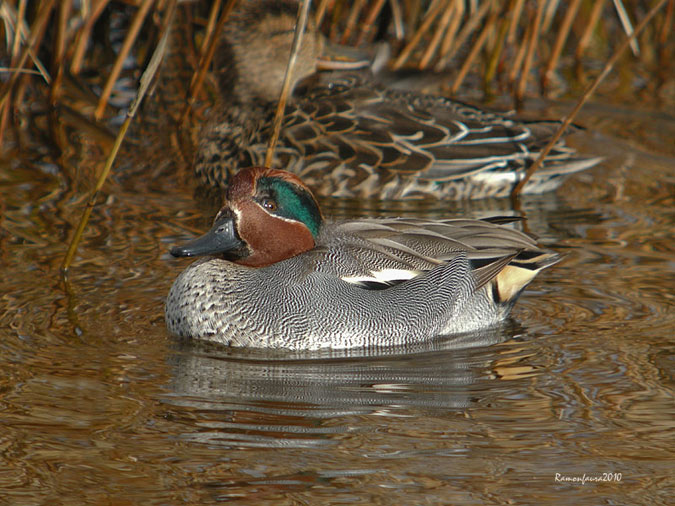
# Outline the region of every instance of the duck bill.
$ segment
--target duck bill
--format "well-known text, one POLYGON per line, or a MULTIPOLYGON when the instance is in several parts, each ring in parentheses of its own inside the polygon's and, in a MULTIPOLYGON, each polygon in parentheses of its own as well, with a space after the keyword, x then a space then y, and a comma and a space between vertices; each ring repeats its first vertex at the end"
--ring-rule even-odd
POLYGON ((355 70, 367 68, 371 65, 371 61, 372 57, 363 50, 358 49, 326 42, 324 46, 324 50, 316 65, 318 70, 355 70))
POLYGON ((174 246, 169 252, 175 257, 188 257, 208 255, 223 255, 227 257, 240 257, 247 250, 246 243, 239 238, 235 230, 234 216, 227 214, 218 219, 210 230, 203 235, 181 246, 174 246))

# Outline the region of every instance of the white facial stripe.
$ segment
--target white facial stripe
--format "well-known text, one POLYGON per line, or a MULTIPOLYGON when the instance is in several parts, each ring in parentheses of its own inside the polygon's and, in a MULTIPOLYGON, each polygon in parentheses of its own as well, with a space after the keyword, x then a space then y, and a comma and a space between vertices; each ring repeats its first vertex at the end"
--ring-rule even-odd
POLYGON ((259 203, 256 201, 253 202, 259 207, 266 213, 272 217, 286 222, 289 223, 299 223, 299 221, 281 216, 276 214, 272 214, 259 203))

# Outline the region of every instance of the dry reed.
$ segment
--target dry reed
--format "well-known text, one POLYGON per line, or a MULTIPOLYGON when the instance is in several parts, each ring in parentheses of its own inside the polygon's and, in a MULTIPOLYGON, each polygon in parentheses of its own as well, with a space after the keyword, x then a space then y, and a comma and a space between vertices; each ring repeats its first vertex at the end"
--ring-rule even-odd
MULTIPOLYGON (((672 34, 675 0, 648 1, 644 0, 572 0, 552 2, 541 0, 480 1, 458 0, 362 0, 354 3, 343 0, 316 0, 315 18, 325 34, 336 42, 366 46, 385 39, 392 49, 390 68, 448 73, 447 94, 460 97, 481 82, 485 96, 510 94, 517 105, 532 95, 559 95, 585 86, 657 3, 664 14, 630 41, 633 56, 613 59, 623 75, 641 76, 640 85, 629 91, 635 94, 645 89, 651 98, 672 93, 674 42, 672 34)), ((211 103, 208 72, 218 33, 235 1, 195 1, 176 4, 176 0, 120 0, 44 1, 5 0, 0 5, 0 155, 9 152, 26 134, 27 129, 45 129, 44 123, 33 121, 34 110, 42 104, 50 119, 46 133, 61 150, 67 139, 62 130, 67 127, 81 130, 81 135, 99 139, 107 129, 118 129, 114 120, 127 113, 126 131, 132 102, 122 99, 124 92, 145 90, 139 78, 169 27, 163 24, 172 8, 179 9, 174 30, 190 42, 168 50, 165 59, 178 58, 191 69, 192 79, 173 88, 181 91, 174 101, 180 105, 173 128, 197 129, 199 121, 185 121, 197 103, 211 103)), ((106 178, 101 177, 90 200, 92 205, 106 178)), ((113 156, 102 173, 107 174, 113 164, 113 156)), ((607 94, 612 94, 614 84, 607 82, 607 94)), ((141 109, 138 120, 146 120, 141 109)), ((73 259, 70 253, 65 266, 73 259)))

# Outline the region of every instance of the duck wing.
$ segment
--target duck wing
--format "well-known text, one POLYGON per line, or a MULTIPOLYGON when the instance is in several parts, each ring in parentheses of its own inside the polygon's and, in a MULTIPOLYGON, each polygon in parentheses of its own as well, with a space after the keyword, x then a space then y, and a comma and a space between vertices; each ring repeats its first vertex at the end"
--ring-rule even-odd
POLYGON ((490 283, 495 284, 496 295, 505 301, 513 299, 540 270, 557 262, 560 258, 557 254, 539 248, 533 238, 515 229, 505 225, 519 219, 511 217, 494 217, 480 220, 468 219, 450 219, 434 221, 415 218, 371 219, 352 220, 326 225, 318 240, 319 245, 307 257, 312 269, 330 273, 346 281, 371 289, 382 289, 416 277, 442 264, 452 261, 460 255, 467 259, 477 289, 490 283))
MULTIPOLYGON (((513 183, 517 180, 512 172, 522 172, 552 136, 560 122, 522 122, 441 97, 389 90, 348 76, 339 80, 315 86, 307 90, 304 95, 288 108, 283 133, 284 143, 302 153, 308 159, 301 175, 308 178, 314 169, 326 170, 341 165, 349 166, 351 178, 360 173, 363 181, 375 173, 385 182, 389 179, 413 174, 420 179, 445 182, 460 179, 486 171, 509 174, 513 183)), ((544 167, 560 172, 579 170, 597 162, 574 157, 575 152, 560 140, 551 152, 544 167)))

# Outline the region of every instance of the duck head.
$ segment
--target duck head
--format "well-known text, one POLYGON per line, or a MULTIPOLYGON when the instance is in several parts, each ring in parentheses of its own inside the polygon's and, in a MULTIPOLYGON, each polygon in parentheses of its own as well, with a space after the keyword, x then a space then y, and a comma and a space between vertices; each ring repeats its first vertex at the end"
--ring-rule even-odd
MULTIPOLYGON (((241 2, 224 25, 224 30, 214 57, 214 65, 222 93, 246 103, 261 101, 272 102, 278 99, 283 83, 293 41, 298 7, 298 1, 253 0, 241 2)), ((303 41, 294 68, 292 90, 297 82, 315 72, 319 56, 322 52, 324 41, 310 15, 303 41)))
POLYGON ((232 178, 224 205, 218 213, 210 230, 204 235, 182 246, 171 248, 171 254, 177 257, 207 255, 219 255, 226 259, 242 265, 260 267, 276 263, 314 248, 316 239, 323 220, 318 204, 308 187, 294 175, 286 171, 259 167, 243 169, 232 178))

